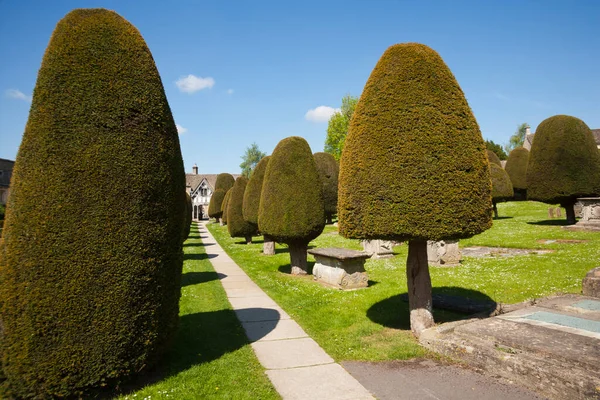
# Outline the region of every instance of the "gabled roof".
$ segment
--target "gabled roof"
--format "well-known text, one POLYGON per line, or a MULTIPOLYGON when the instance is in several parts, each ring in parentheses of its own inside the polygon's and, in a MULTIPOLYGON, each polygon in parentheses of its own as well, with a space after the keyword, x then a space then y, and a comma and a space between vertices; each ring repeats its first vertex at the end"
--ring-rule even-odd
MULTIPOLYGON (((206 180, 209 187, 213 192, 215 187, 217 176, 219 174, 186 174, 186 186, 191 187, 191 191, 194 192, 202 182, 204 180, 206 180)), ((241 175, 239 174, 230 174, 236 179, 241 175)))

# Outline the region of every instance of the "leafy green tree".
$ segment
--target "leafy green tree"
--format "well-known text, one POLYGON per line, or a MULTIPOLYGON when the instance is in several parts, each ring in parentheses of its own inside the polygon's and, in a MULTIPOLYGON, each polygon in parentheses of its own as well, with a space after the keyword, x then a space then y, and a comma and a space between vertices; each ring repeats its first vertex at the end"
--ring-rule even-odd
POLYGON ((508 175, 502 167, 494 163, 490 163, 490 168, 492 184, 492 201, 494 214, 494 218, 498 218, 497 203, 508 200, 513 198, 514 194, 512 184, 508 175))
POLYGON ((280 243, 286 243, 289 247, 292 274, 308 274, 307 259, 307 247, 309 242, 319 236, 325 227, 325 216, 322 189, 314 157, 306 140, 300 137, 289 137, 279 142, 269 160, 263 182, 258 219, 260 231, 280 243))
POLYGON ((499 160, 506 160, 507 158, 507 154, 504 150, 501 145, 495 143, 491 140, 487 140, 485 141, 486 147, 489 151, 490 150, 495 153, 499 160))
POLYGON ((491 181, 485 145, 475 118, 456 79, 438 54, 427 46, 415 43, 393 45, 386 50, 370 75, 353 116, 340 165, 338 207, 339 229, 342 235, 349 238, 408 241, 407 274, 411 328, 417 336, 425 328, 433 326, 431 284, 427 261, 427 240, 443 240, 467 238, 490 228, 492 223, 491 181))
POLYGON ((261 151, 256 143, 252 143, 246 150, 245 154, 241 157, 243 161, 240 165, 241 170, 242 168, 241 174, 248 179, 249 179, 252 172, 262 158, 267 155, 261 151))
POLYGON ((541 122, 537 129, 530 153, 527 171, 527 194, 530 199, 552 204, 559 204, 565 208, 568 225, 576 222, 574 210, 574 205, 578 197, 583 197, 597 195, 600 188, 598 184, 600 180, 600 156, 591 129, 581 120, 572 116, 558 115, 549 118, 541 122))
POLYGON ((177 329, 183 256, 182 241, 185 207, 185 175, 177 131, 160 77, 150 51, 138 30, 115 12, 102 9, 76 9, 59 21, 51 37, 39 70, 28 119, 14 167, 5 227, 0 247, 0 351, 4 376, 0 398, 96 398, 96 389, 116 386, 132 375, 151 368, 172 342, 177 329))
POLYGON ((340 111, 333 114, 328 123, 327 134, 324 151, 334 156, 335 160, 339 161, 340 159, 348 131, 348 128, 357 103, 358 103, 358 97, 354 97, 350 95, 347 95, 342 98, 342 105, 340 111))
POLYGON ((517 127, 517 131, 510 137, 509 142, 505 147, 506 152, 509 153, 514 149, 518 147, 522 147, 524 143, 526 136, 526 132, 529 125, 526 123, 522 123, 517 127))

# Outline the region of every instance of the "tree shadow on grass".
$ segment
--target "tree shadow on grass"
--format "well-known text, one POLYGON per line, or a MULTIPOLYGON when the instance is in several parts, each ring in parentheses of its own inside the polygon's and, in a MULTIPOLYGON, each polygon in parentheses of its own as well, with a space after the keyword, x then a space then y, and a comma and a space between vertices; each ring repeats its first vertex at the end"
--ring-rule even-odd
POLYGON ((497 216, 499 217, 494 217, 493 220, 498 220, 511 219, 515 217, 510 216, 497 216))
MULTIPOLYGON (((434 319, 437 323, 441 323, 455 321, 463 319, 477 312, 488 309, 493 310, 496 304, 493 300, 483 293, 478 291, 457 287, 437 287, 432 289, 433 307, 433 313, 434 319)), ((407 293, 403 293, 395 295, 376 303, 367 310, 367 316, 374 322, 389 328, 410 330, 410 313, 407 293)))
MULTIPOLYGON (((179 328, 172 347, 157 366, 141 374, 127 384, 121 386, 117 393, 111 393, 110 396, 128 394, 138 390, 147 385, 156 383, 186 370, 196 365, 206 363, 218 359, 222 356, 248 345, 249 341, 233 310, 226 309, 222 310, 190 314, 180 317, 179 328)), ((264 331, 261 335, 266 335, 269 331, 264 331)), ((252 309, 259 312, 263 309, 252 309)), ((272 324, 271 331, 276 324, 272 324)))
MULTIPOLYGON (((291 264, 285 264, 278 267, 278 271, 285 274, 291 274, 291 264)), ((307 261, 308 274, 312 274, 312 272, 315 262, 313 261, 307 261)))
POLYGON ((566 226, 571 224, 567 223, 566 219, 552 219, 550 220, 545 220, 532 222, 528 222, 526 223, 532 225, 549 226, 566 226))
POLYGON ((214 280, 222 279, 216 272, 210 271, 203 272, 189 272, 182 274, 181 286, 183 287, 208 282, 214 280))
POLYGON ((194 253, 192 254, 184 254, 184 260, 200 260, 211 259, 217 257, 217 255, 216 254, 198 253, 194 253))

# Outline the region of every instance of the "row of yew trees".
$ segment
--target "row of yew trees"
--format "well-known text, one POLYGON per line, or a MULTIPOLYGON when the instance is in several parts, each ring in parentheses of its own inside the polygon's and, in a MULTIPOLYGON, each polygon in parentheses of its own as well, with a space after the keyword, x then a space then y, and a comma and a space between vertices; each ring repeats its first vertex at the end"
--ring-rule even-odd
MULTIPOLYGON (((155 365, 170 346, 177 329, 183 256, 182 245, 189 231, 191 213, 185 191, 185 177, 177 130, 150 50, 135 27, 114 12, 102 9, 80 9, 71 12, 56 25, 39 70, 28 120, 15 164, 0 248, 0 398, 82 397, 114 387, 155 365)), ((479 127, 455 78, 437 53, 423 44, 407 43, 387 48, 369 78, 355 110, 340 163, 337 205, 340 234, 348 238, 408 241, 407 273, 411 328, 416 335, 434 324, 431 309, 431 289, 426 250, 426 240, 460 239, 476 235, 492 226, 492 187, 489 165, 479 127)), ((267 161, 257 168, 249 182, 239 178, 232 186, 226 211, 230 233, 244 237, 258 230, 269 239, 289 245, 293 265, 304 271, 307 243, 322 232, 327 212, 315 158, 304 138, 293 137, 282 140, 267 161), (261 184, 253 185, 261 171, 265 171, 261 184)), ((591 134, 583 122, 573 117, 559 116, 546 119, 538 128, 527 172, 551 168, 536 160, 535 145, 549 143, 558 135, 562 143, 581 142, 591 134)), ((569 191, 569 197, 599 193, 600 162, 597 150, 572 158, 562 151, 560 168, 583 168, 591 179, 569 191)), ((557 202, 547 182, 570 180, 557 169, 537 187, 528 180, 528 197, 557 202)), ((212 198, 225 197, 225 189, 218 187, 212 198)))

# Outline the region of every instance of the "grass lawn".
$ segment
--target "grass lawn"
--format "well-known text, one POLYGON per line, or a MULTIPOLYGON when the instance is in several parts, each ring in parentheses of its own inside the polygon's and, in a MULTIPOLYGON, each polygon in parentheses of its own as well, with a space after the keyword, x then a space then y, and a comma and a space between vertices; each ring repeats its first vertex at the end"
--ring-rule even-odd
MULTIPOLYGON (((213 398, 218 399, 279 399, 280 397, 272 386, 251 348, 243 330, 230 306, 225 293, 208 259, 195 224, 184 246, 185 257, 182 284, 182 295, 180 303, 180 328, 173 348, 157 371, 143 378, 153 382, 141 389, 122 396, 121 399, 160 399, 164 398, 185 399, 213 398)), ((138 388, 141 382, 133 382, 138 388)))
MULTIPOLYGON (((391 259, 367 260, 366 267, 370 278, 369 289, 345 292, 323 286, 312 281, 312 276, 300 277, 289 275, 289 255, 285 246, 277 244, 275 256, 262 255, 262 237, 257 237, 252 245, 244 245, 242 239, 229 237, 227 227, 209 223, 208 228, 226 251, 249 276, 289 314, 336 360, 391 360, 434 355, 421 348, 410 332, 408 306, 399 296, 407 291, 405 266, 408 246, 401 245, 394 248, 396 255, 391 259)), ((507 257, 465 258, 459 267, 430 267, 434 293, 446 293, 475 298, 488 299, 503 303, 513 303, 559 293, 581 293, 581 280, 588 271, 600 263, 600 233, 568 232, 560 228, 564 220, 547 220, 548 205, 535 202, 510 202, 498 204, 500 218, 494 221, 493 228, 470 239, 460 241, 461 246, 484 246, 555 250, 549 254, 535 254, 507 257), (539 243, 543 240, 573 239, 586 241, 575 243, 539 243)), ((338 235, 336 227, 327 226, 322 235, 309 244, 315 247, 343 247, 361 250, 361 244, 356 240, 345 239, 338 235)), ((462 316, 434 309, 435 322, 454 320, 462 316)), ((315 262, 310 255, 308 261, 315 262)))

